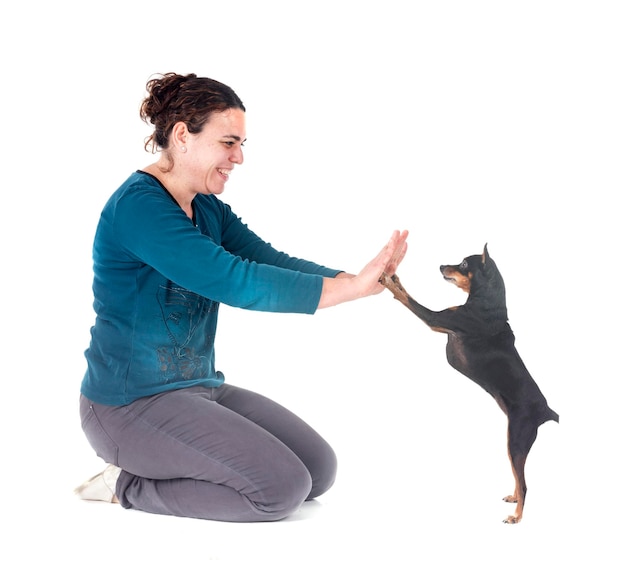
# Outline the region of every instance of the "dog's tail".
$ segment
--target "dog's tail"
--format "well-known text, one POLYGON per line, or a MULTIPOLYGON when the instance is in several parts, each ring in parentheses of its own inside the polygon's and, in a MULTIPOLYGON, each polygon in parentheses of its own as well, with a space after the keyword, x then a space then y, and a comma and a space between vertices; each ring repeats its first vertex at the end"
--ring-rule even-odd
POLYGON ((541 425, 549 421, 554 421, 559 423, 559 415, 555 411, 550 408, 544 400, 544 402, 540 410, 537 410, 537 414, 536 416, 538 420, 537 426, 541 425))

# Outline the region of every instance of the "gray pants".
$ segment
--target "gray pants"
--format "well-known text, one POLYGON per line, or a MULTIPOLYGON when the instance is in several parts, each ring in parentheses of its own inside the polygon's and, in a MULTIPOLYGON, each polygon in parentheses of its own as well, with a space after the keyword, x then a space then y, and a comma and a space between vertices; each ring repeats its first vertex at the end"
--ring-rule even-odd
POLYGON ((114 407, 97 404, 81 396, 80 412, 83 429, 92 447, 103 460, 122 468, 117 484, 116 493, 122 506, 154 513, 236 522, 278 520, 295 512, 304 501, 319 496, 330 488, 335 479, 336 457, 329 445, 310 427, 291 412, 267 398, 250 391, 225 384, 218 388, 208 389, 199 387, 177 390, 140 399, 126 406, 114 407))

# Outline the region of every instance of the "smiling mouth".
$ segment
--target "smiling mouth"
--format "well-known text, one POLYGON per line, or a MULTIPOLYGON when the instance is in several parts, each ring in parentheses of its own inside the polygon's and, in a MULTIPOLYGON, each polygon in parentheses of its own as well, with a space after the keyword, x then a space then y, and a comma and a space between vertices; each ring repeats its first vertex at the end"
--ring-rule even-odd
POLYGON ((230 170, 223 169, 219 169, 219 167, 217 170, 221 175, 227 179, 228 179, 230 174, 230 170))

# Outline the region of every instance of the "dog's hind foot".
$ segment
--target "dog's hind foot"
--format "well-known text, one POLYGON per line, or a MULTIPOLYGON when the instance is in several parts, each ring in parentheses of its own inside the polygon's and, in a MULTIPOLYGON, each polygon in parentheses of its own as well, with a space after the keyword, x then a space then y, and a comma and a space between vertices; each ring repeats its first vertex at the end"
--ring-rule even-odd
POLYGON ((516 524, 520 522, 522 518, 522 514, 524 505, 524 501, 519 501, 517 494, 509 495, 503 498, 503 501, 509 503, 516 503, 517 505, 516 509, 513 515, 508 516, 507 518, 502 521, 506 524, 516 524))

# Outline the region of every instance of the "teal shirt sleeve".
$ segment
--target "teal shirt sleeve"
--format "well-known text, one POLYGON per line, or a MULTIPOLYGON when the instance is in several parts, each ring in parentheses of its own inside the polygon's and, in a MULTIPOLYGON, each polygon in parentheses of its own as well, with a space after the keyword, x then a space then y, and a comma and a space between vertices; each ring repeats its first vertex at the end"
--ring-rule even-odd
MULTIPOLYGON (((233 213, 228 205, 221 204, 224 214, 222 242, 227 250, 247 260, 305 273, 320 275, 327 277, 334 277, 341 271, 317 264, 313 262, 290 256, 283 252, 277 250, 253 232, 233 213)), ((214 197, 209 198, 204 196, 200 198, 218 200, 214 197)))
POLYGON ((212 300, 236 307, 262 311, 308 313, 315 313, 321 294, 323 275, 333 275, 338 272, 281 254, 261 240, 234 216, 228 207, 215 198, 202 196, 196 205, 197 227, 155 181, 148 182, 144 179, 129 188, 116 199, 109 211, 112 233, 119 241, 120 249, 126 253, 129 262, 139 261, 153 268, 165 277, 180 286, 212 300))

